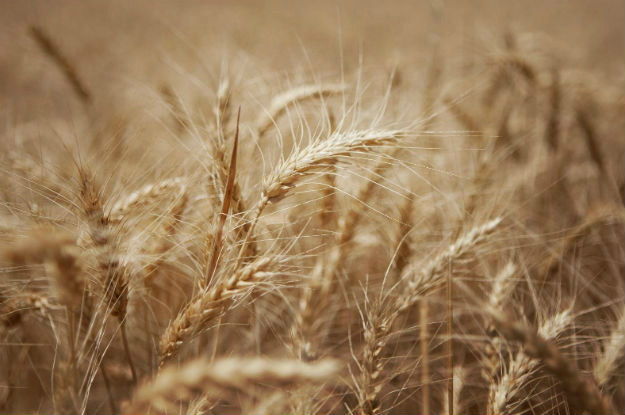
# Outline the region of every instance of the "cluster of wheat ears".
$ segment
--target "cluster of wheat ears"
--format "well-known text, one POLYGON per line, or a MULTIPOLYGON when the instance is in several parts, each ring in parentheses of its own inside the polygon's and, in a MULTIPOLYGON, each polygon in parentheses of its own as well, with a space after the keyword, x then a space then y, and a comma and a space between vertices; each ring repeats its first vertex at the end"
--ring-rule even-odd
POLYGON ((151 116, 134 118, 141 108, 103 111, 96 103, 98 90, 82 83, 79 65, 70 61, 45 30, 33 26, 30 37, 51 71, 57 71, 84 110, 68 128, 50 126, 47 131, 19 125, 7 132, 1 166, 0 411, 58 413, 491 413, 624 413, 624 305, 623 112, 625 101, 622 87, 585 71, 568 69, 565 60, 550 59, 543 42, 512 35, 472 65, 459 65, 434 52, 421 68, 357 66, 321 76, 290 76, 286 82, 248 78, 238 70, 222 69, 214 86, 201 88, 200 100, 186 99, 168 82, 153 86, 151 116))

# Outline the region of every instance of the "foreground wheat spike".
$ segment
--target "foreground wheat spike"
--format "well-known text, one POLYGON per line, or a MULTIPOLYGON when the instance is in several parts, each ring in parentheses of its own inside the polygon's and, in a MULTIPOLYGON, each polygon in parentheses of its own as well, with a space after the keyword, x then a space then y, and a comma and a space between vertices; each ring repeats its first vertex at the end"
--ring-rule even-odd
POLYGON ((158 413, 173 413, 181 402, 188 402, 195 396, 203 394, 222 399, 232 392, 250 393, 253 386, 278 387, 282 388, 324 383, 332 380, 338 374, 339 366, 335 360, 323 360, 313 363, 306 363, 296 360, 273 359, 260 357, 242 358, 231 357, 218 359, 212 363, 204 358, 199 358, 180 367, 164 367, 153 380, 140 386, 134 394, 130 403, 122 412, 130 414, 148 413, 152 410, 158 413))
POLYGON ((363 391, 359 399, 360 411, 365 414, 375 413, 380 410, 378 396, 381 389, 381 377, 384 366, 381 355, 389 340, 389 335, 396 320, 421 298, 435 289, 443 286, 446 280, 446 270, 450 263, 467 257, 496 230, 502 222, 502 218, 496 218, 472 229, 453 243, 444 251, 421 268, 414 265, 408 267, 403 277, 406 282, 401 291, 387 312, 383 313, 377 313, 365 327, 364 334, 363 369, 361 382, 363 391))
POLYGON ((160 344, 160 359, 161 365, 177 351, 185 341, 204 330, 208 329, 210 324, 221 315, 222 311, 232 303, 233 298, 245 292, 255 285, 266 281, 273 276, 272 267, 279 262, 279 258, 273 254, 257 258, 249 264, 241 268, 230 276, 224 276, 222 280, 203 290, 198 294, 179 312, 177 316, 169 325, 161 337, 160 344))
POLYGON ((410 134, 406 131, 396 130, 373 130, 368 130, 348 132, 336 132, 326 139, 317 139, 307 146, 294 152, 280 163, 264 180, 262 200, 276 201, 283 197, 294 187, 297 182, 307 175, 326 168, 340 158, 356 152, 369 152, 377 147, 391 145, 410 134))
POLYGON ((586 378, 579 372, 574 363, 563 356, 557 347, 542 334, 532 328, 513 321, 501 310, 490 310, 493 321, 499 333, 508 341, 521 343, 524 347, 524 352, 530 357, 541 362, 546 370, 559 380, 565 392, 572 413, 609 414, 615 413, 609 398, 602 394, 592 380, 586 378))
POLYGON ((80 202, 83 214, 94 249, 94 256, 98 263, 100 273, 99 277, 102 284, 106 302, 111 309, 111 314, 123 321, 126 315, 128 299, 128 271, 120 259, 119 248, 119 239, 115 234, 110 218, 105 212, 102 200, 102 191, 95 182, 95 178, 85 167, 78 167, 80 190, 80 202))
POLYGON ((131 351, 127 338, 126 321, 128 306, 130 271, 120 254, 120 241, 110 220, 109 215, 105 214, 104 207, 101 199, 103 190, 95 183, 95 178, 84 166, 78 166, 80 190, 80 202, 82 206, 82 210, 95 251, 95 258, 98 264, 100 282, 103 287, 104 302, 110 309, 110 314, 118 319, 120 326, 121 339, 125 355, 132 374, 133 383, 137 382, 138 377, 131 351))
MULTIPOLYGON (((215 178, 220 182, 219 190, 223 189, 224 202, 226 200, 225 196, 228 195, 231 200, 225 203, 232 204, 232 209, 233 215, 240 215, 247 211, 243 198, 240 186, 238 181, 233 181, 230 191, 228 188, 229 181, 232 164, 228 157, 226 146, 227 141, 225 135, 224 126, 230 118, 232 112, 229 97, 229 85, 227 81, 221 82, 218 90, 216 106, 213 110, 215 117, 215 122, 217 133, 215 138, 210 141, 213 155, 214 163, 213 169, 216 170, 215 178)), ((233 147, 238 145, 238 140, 240 117, 240 108, 239 106, 236 122, 233 147)), ((248 222, 244 222, 237 233, 245 235, 250 226, 248 222)), ((250 254, 255 254, 255 246, 250 243, 250 254)))
POLYGON ((270 202, 276 202, 285 197, 295 186, 298 181, 316 172, 326 170, 342 158, 359 152, 364 153, 370 152, 382 146, 395 144, 400 140, 410 135, 409 131, 395 130, 381 130, 372 129, 348 132, 335 132, 326 139, 316 138, 308 146, 295 150, 288 158, 284 159, 264 178, 261 196, 252 213, 251 225, 241 247, 237 267, 241 261, 242 255, 246 250, 260 216, 270 202))

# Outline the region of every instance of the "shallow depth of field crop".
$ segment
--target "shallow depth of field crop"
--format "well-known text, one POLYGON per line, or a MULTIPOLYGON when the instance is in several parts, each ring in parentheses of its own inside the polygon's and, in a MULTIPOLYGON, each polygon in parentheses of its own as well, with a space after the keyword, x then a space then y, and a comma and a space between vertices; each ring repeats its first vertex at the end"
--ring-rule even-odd
POLYGON ((625 411, 625 211, 624 206, 625 94, 623 2, 612 1, 337 1, 61 1, 1 1, 0 5, 0 413, 335 414, 613 414, 625 411))

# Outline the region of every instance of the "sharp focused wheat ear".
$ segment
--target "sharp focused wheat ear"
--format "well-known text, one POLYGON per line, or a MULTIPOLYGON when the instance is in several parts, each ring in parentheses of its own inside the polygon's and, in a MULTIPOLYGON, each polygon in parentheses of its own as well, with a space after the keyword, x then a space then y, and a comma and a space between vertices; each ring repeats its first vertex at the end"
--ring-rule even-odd
POLYGON ((360 152, 368 152, 385 145, 391 145, 410 134, 406 131, 394 130, 366 130, 346 133, 336 132, 325 140, 317 139, 306 147, 292 153, 290 157, 282 161, 264 180, 261 202, 265 200, 264 204, 281 199, 292 189, 299 180, 308 175, 326 168, 334 162, 353 153, 360 152))
POLYGON ((166 329, 160 339, 160 359, 161 365, 175 353, 182 345, 184 341, 210 327, 211 322, 218 318, 226 307, 230 305, 234 297, 244 293, 253 285, 266 281, 274 275, 271 271, 272 267, 280 261, 278 257, 267 254, 267 255, 256 259, 230 276, 224 276, 224 279, 216 283, 209 288, 203 290, 184 307, 166 329))
POLYGON ((445 274, 448 264, 455 261, 459 261, 472 254, 474 249, 482 243, 486 241, 489 236, 493 234, 502 223, 502 218, 496 218, 472 229, 460 237, 443 252, 427 263, 424 267, 420 269, 414 264, 406 270, 404 278, 407 279, 407 288, 402 292, 398 298, 396 312, 400 313, 413 304, 422 295, 444 284, 443 276, 447 274, 445 274))
MULTIPOLYGON (((227 80, 220 83, 217 95, 217 101, 214 109, 216 129, 216 136, 211 142, 214 164, 213 168, 216 172, 216 176, 221 185, 220 192, 223 188, 224 196, 228 187, 228 183, 230 176, 231 164, 227 161, 226 140, 226 133, 225 126, 228 122, 231 116, 230 93, 230 87, 227 80)), ((245 213, 246 209, 239 183, 235 180, 232 185, 229 195, 231 202, 233 215, 241 215, 245 213)), ((240 107, 239 107, 234 136, 238 147, 238 140, 240 116, 240 107)), ((245 234, 249 228, 249 223, 244 222, 237 233, 240 234, 245 234)), ((255 254, 255 245, 252 243, 250 247, 251 254, 255 254)))
POLYGON ((218 398, 222 398, 237 391, 244 393, 249 392, 252 386, 287 387, 304 386, 332 381, 339 368, 338 362, 331 360, 325 360, 313 363, 305 363, 295 360, 287 360, 263 358, 232 358, 220 358, 212 363, 202 358, 188 363, 181 367, 164 368, 152 381, 143 385, 134 393, 131 403, 123 409, 124 413, 133 414, 148 413, 152 410, 158 413, 169 413, 177 410, 181 402, 188 402, 199 393, 218 398))
POLYGON ((334 164, 342 158, 358 152, 367 153, 379 147, 396 143, 409 135, 409 131, 393 130, 366 130, 347 133, 338 132, 331 134, 325 141, 318 138, 305 147, 295 151, 287 158, 282 160, 263 181, 263 188, 260 199, 252 212, 253 215, 250 228, 242 245, 237 266, 241 262, 242 254, 246 250, 250 238, 255 229, 256 224, 263 211, 270 202, 276 202, 285 197, 298 181, 307 176, 316 172, 321 171, 334 164))

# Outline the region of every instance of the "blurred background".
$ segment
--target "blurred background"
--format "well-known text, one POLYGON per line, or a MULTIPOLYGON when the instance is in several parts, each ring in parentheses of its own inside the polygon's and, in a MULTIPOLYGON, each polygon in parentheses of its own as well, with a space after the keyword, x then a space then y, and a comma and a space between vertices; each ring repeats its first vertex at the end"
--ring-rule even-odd
POLYGON ((42 28, 70 60, 96 100, 105 106, 112 99, 118 102, 130 85, 156 85, 165 81, 174 82, 178 88, 193 87, 193 76, 215 89, 225 62, 232 73, 257 74, 257 78, 300 72, 321 76, 325 73, 353 72, 361 57, 365 67, 381 67, 401 64, 405 71, 419 71, 435 49, 446 60, 470 65, 473 59, 481 59, 489 48, 502 47, 507 33, 530 34, 538 44, 551 43, 550 50, 565 57, 570 67, 588 68, 609 78, 623 78, 625 9, 623 1, 607 0, 498 1, 398 0, 392 2, 343 0, 339 1, 316 0, 312 2, 275 0, 207 1, 120 0, 98 1, 71 0, 63 1, 2 0, 0 4, 0 103, 6 123, 13 124, 41 117, 64 117, 78 104, 68 92, 63 76, 38 47, 29 34, 29 27, 35 25, 42 28))

